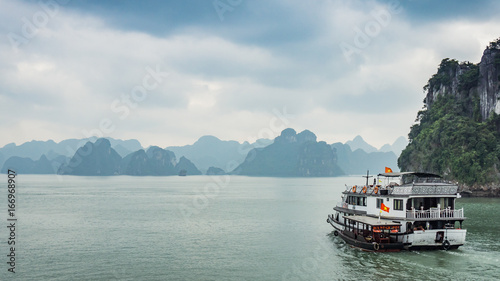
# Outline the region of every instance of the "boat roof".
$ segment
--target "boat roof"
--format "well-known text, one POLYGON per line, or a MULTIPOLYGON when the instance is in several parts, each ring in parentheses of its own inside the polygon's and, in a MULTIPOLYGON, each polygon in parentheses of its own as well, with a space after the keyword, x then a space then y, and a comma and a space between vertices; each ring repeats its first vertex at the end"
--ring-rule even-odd
POLYGON ((382 173, 378 174, 378 176, 393 177, 399 177, 405 175, 414 175, 418 177, 429 178, 441 178, 441 176, 436 174, 431 173, 417 172, 396 172, 394 173, 382 173))
POLYGON ((375 226, 399 226, 402 224, 391 220, 374 218, 375 217, 361 216, 343 216, 343 218, 344 218, 355 221, 361 223, 370 225, 375 226))

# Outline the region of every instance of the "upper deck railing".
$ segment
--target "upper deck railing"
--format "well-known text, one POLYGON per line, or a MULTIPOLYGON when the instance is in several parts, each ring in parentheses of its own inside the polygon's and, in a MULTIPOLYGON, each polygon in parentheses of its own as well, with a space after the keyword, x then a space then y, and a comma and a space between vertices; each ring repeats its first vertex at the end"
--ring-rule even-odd
POLYGON ((423 182, 421 183, 415 183, 399 186, 394 186, 389 194, 398 195, 453 195, 457 194, 458 190, 458 186, 454 184, 436 183, 423 182))
POLYGON ((440 219, 445 218, 460 219, 464 219, 464 213, 463 208, 461 209, 454 210, 448 209, 444 209, 432 208, 428 210, 407 210, 406 213, 406 218, 413 219, 440 219))
POLYGON ((426 177, 421 177, 423 178, 418 178, 408 179, 404 181, 404 184, 419 183, 438 183, 451 184, 453 183, 449 181, 442 178, 438 178, 432 177, 434 178, 426 177))
POLYGON ((454 184, 435 183, 423 182, 421 183, 415 183, 407 184, 399 186, 367 186, 369 187, 361 186, 357 186, 347 187, 345 193, 365 195, 433 195, 456 195, 458 191, 458 186, 454 184))

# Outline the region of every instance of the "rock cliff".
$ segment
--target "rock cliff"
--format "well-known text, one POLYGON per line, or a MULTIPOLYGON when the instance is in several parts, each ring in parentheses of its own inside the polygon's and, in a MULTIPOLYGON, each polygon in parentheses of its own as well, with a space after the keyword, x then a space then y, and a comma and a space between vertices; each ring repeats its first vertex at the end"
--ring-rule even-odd
POLYGON ((336 176, 344 174, 337 164, 337 159, 335 154, 331 147, 324 142, 316 142, 316 135, 307 130, 297 134, 295 130, 289 128, 282 131, 280 136, 276 137, 273 143, 267 147, 254 149, 249 152, 244 162, 235 169, 231 174, 236 174, 254 176, 270 176, 293 177, 323 177, 336 176))
POLYGON ((500 114, 500 41, 497 40, 491 43, 484 51, 480 63, 476 64, 465 62, 460 63, 452 59, 446 59, 442 60, 437 73, 433 75, 429 82, 424 88, 427 92, 424 102, 427 108, 430 109, 434 103, 438 96, 451 95, 460 102, 466 102, 464 109, 471 117, 476 113, 479 121, 486 121, 493 113, 500 114), (479 102, 473 105, 477 107, 472 107, 475 98, 479 102))
MULTIPOLYGON (((177 164, 175 153, 156 146, 149 147, 147 151, 140 149, 127 155, 122 159, 120 155, 111 147, 109 140, 105 139, 98 139, 95 143, 87 142, 83 147, 79 148, 68 164, 62 165, 58 172, 60 174, 92 176, 126 175, 139 176, 167 176, 179 174, 180 169, 186 171, 188 175, 197 175, 201 173, 191 161, 182 156, 177 164)), ((43 158, 44 161, 47 162, 47 158, 43 158)), ((49 164, 44 166, 50 167, 49 164)))
POLYGON ((61 174, 95 176, 107 176, 119 174, 120 163, 122 159, 120 155, 112 148, 109 140, 102 138, 100 138, 93 143, 89 141, 84 146, 79 148, 68 164, 62 166, 57 173, 61 174))
POLYGON ((427 92, 424 101, 424 109, 417 114, 417 123, 411 127, 409 135, 409 143, 398 160, 398 164, 403 171, 409 170, 439 173, 448 179, 458 181, 463 190, 467 191, 471 196, 500 196, 500 58, 500 39, 496 39, 486 48, 479 63, 461 62, 451 59, 444 59, 439 66, 437 73, 432 76, 424 87, 427 92))
POLYGON ((196 167, 192 162, 183 156, 179 159, 179 161, 175 167, 176 170, 179 175, 201 175, 202 173, 196 167))

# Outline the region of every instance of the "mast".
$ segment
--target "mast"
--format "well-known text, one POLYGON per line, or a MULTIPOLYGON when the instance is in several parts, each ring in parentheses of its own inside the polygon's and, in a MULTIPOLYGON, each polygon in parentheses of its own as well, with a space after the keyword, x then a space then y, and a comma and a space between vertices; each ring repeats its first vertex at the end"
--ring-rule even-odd
POLYGON ((368 181, 369 177, 370 178, 374 176, 369 176, 369 170, 367 170, 367 175, 366 176, 362 176, 366 178, 366 187, 368 187, 369 186, 368 181))

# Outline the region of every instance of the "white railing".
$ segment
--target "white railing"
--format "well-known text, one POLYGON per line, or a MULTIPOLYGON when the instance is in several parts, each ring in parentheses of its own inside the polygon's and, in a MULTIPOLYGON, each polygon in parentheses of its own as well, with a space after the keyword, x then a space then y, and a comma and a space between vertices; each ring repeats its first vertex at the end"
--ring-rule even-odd
POLYGON ((420 218, 428 219, 451 218, 464 218, 464 214, 463 209, 464 208, 455 210, 447 209, 442 209, 432 208, 428 210, 407 210, 406 213, 406 218, 413 219, 422 219, 420 218))

